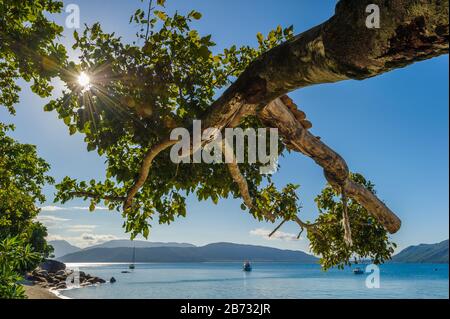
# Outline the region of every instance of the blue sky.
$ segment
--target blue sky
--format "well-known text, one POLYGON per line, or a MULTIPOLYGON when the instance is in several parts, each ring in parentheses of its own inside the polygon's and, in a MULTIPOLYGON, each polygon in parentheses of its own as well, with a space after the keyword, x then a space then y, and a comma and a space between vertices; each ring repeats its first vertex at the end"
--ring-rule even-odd
MULTIPOLYGON (((362 173, 376 184, 378 194, 402 220, 402 229, 391 238, 402 248, 411 244, 437 242, 448 238, 449 190, 448 56, 443 56, 361 82, 351 81, 311 87, 289 94, 314 124, 313 131, 346 159, 352 171, 362 173)), ((324 21, 333 14, 336 1, 260 0, 190 0, 168 0, 168 10, 184 12, 195 9, 203 13, 203 18, 194 25, 203 34, 212 34, 218 51, 231 45, 256 44, 256 32, 266 33, 278 25, 286 26, 293 25, 297 34, 324 21)), ((239 209, 240 201, 234 200, 221 201, 217 206, 207 202, 198 202, 193 198, 188 201, 188 216, 168 226, 153 225, 150 241, 171 241, 188 242, 200 245, 220 241, 267 245, 282 248, 308 250, 308 242, 304 238, 298 241, 291 240, 291 235, 298 232, 296 225, 284 225, 278 239, 269 240, 261 234, 272 229, 272 225, 257 222, 239 209)), ((39 152, 52 166, 51 174, 58 180, 66 176, 87 180, 104 178, 104 160, 95 153, 88 153, 80 135, 69 136, 67 129, 54 113, 45 113, 42 108, 46 101, 31 94, 24 83, 20 103, 17 107, 17 116, 12 117, 0 109, 0 121, 17 124, 13 136, 23 142, 37 144, 39 152)), ((48 225, 51 238, 64 238, 75 244, 84 246, 110 239, 127 237, 121 227, 123 222, 119 213, 101 210, 91 214, 84 208, 89 204, 74 200, 63 207, 43 210, 41 219, 48 225)), ((303 207, 300 215, 305 219, 314 219, 317 214, 313 199, 325 185, 322 170, 308 158, 293 152, 280 160, 281 170, 273 177, 279 186, 290 182, 300 184, 299 194, 303 207)), ((131 41, 138 27, 128 24, 129 18, 140 4, 139 0, 127 1, 109 0, 107 7, 102 0, 65 1, 80 5, 82 24, 100 21, 104 29, 122 35, 126 41, 131 41)), ((54 189, 47 186, 48 206, 52 206, 54 189)), ((72 44, 71 30, 66 30, 62 43, 72 44)), ((63 14, 54 18, 61 24, 67 16, 63 14)))

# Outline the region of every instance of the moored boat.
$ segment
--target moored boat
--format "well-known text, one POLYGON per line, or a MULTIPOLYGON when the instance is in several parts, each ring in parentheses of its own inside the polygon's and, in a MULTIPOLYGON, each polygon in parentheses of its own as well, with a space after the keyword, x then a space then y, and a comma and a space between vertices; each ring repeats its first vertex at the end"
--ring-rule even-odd
POLYGON ((252 269, 251 265, 249 261, 245 261, 243 267, 243 271, 249 272, 253 270, 252 269))
POLYGON ((363 274, 364 274, 364 270, 359 267, 358 267, 354 269, 353 268, 353 273, 358 275, 363 274))

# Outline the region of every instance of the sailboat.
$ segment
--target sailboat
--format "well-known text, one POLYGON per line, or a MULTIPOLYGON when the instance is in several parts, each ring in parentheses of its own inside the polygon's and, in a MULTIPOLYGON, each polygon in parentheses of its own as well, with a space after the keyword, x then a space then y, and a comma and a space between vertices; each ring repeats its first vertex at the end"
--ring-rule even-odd
POLYGON ((133 247, 132 263, 129 265, 129 269, 135 269, 135 247, 133 247))

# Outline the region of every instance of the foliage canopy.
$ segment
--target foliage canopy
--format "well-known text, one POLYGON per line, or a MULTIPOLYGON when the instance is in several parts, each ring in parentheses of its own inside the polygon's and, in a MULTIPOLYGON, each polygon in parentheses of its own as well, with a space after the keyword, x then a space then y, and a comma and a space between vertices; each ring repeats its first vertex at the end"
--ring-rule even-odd
MULTIPOLYGON (((61 97, 53 100, 45 106, 45 111, 56 111, 67 126, 71 135, 78 133, 83 135, 89 151, 95 151, 106 158, 107 167, 104 180, 80 181, 67 177, 58 185, 55 200, 64 203, 76 197, 91 199, 91 211, 102 201, 112 210, 121 211, 125 219, 124 228, 133 237, 139 234, 148 237, 151 219, 157 218, 159 223, 169 224, 178 217, 186 215, 186 197, 193 194, 200 200, 212 200, 216 205, 221 198, 242 198, 243 194, 226 166, 221 164, 175 164, 170 161, 168 152, 163 150, 154 157, 148 176, 129 206, 124 205, 131 189, 135 186, 143 167, 143 160, 150 151, 166 141, 174 127, 191 127, 193 120, 201 118, 207 113, 218 94, 227 88, 233 80, 267 51, 293 38, 293 28, 278 27, 266 36, 257 34, 258 47, 232 46, 220 53, 215 53, 211 34, 204 36, 192 27, 192 22, 202 17, 198 11, 192 11, 184 15, 177 13, 170 15, 164 9, 165 1, 157 0, 157 8, 138 9, 129 21, 140 26, 134 43, 127 43, 114 33, 105 33, 99 22, 74 34, 75 42, 73 48, 81 52, 79 63, 68 61, 65 48, 55 41, 62 29, 46 19, 43 12, 58 12, 63 4, 57 1, 26 1, 19 7, 14 1, 0 0, 0 54, 0 72, 3 76, 0 85, 0 104, 5 105, 13 114, 19 88, 14 81, 20 77, 34 82, 32 89, 41 96, 47 96, 51 93, 50 79, 56 75, 64 82, 66 87, 61 97), (83 72, 88 75, 91 83, 88 88, 79 84, 78 77, 83 72), (25 50, 19 47, 25 43, 30 43, 25 50)), ((351 224, 354 244, 350 246, 344 241, 342 227, 343 203, 337 200, 338 192, 328 185, 316 200, 320 215, 315 223, 302 223, 302 228, 307 228, 312 251, 321 255, 324 268, 347 265, 354 255, 373 258, 378 263, 390 257, 393 251, 385 229, 374 220, 361 205, 351 200, 347 206, 351 224)), ((279 191, 269 175, 260 175, 261 163, 247 164, 237 166, 248 186, 249 195, 255 200, 251 206, 246 202, 241 206, 258 220, 274 222, 278 219, 285 221, 295 220, 301 208, 298 202, 297 185, 289 184, 279 191)), ((35 156, 31 156, 36 176, 31 187, 35 196, 22 204, 32 208, 32 200, 42 200, 41 195, 36 190, 44 181, 51 182, 44 174, 47 167, 35 156)), ((264 127, 257 117, 249 116, 238 124, 243 128, 255 128, 264 127)), ((373 190, 373 186, 360 175, 352 175, 355 181, 373 190)), ((283 143, 279 143, 279 154, 284 155, 287 151, 283 143)), ((37 214, 36 210, 31 209, 29 215, 37 214)), ((26 153, 35 154, 31 148, 26 153)), ((17 190, 10 188, 9 194, 17 190)))

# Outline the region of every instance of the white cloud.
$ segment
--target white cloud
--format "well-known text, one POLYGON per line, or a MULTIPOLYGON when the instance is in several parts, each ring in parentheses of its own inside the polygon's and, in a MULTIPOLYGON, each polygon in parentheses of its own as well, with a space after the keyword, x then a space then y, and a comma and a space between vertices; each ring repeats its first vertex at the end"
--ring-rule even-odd
POLYGON ((48 215, 38 215, 36 218, 36 220, 42 223, 49 229, 53 229, 62 228, 62 224, 63 225, 69 221, 71 220, 69 219, 64 218, 48 215))
MULTIPOLYGON (((89 210, 89 207, 84 207, 77 206, 68 208, 70 210, 89 210)), ((95 210, 109 210, 109 208, 100 206, 96 206, 95 210)))
POLYGON ((80 233, 89 232, 93 230, 98 226, 94 225, 72 225, 67 227, 67 231, 72 232, 78 232, 80 233))
POLYGON ((45 207, 40 207, 41 211, 46 211, 50 212, 64 210, 66 209, 61 207, 55 206, 43 206, 45 207))
POLYGON ((37 220, 44 223, 47 222, 61 222, 70 221, 70 219, 62 218, 54 216, 48 215, 38 215, 37 218, 37 220))
POLYGON ((297 235, 292 233, 288 233, 280 231, 275 232, 270 238, 269 235, 272 231, 267 229, 262 228, 258 228, 258 229, 251 230, 250 233, 252 235, 261 237, 268 240, 275 240, 292 241, 297 240, 297 235))
POLYGON ((36 220, 43 223, 48 229, 54 229, 61 230, 69 232, 80 233, 92 232, 98 225, 86 224, 78 224, 72 225, 71 223, 67 223, 72 219, 63 218, 51 215, 38 215, 36 220))
POLYGON ((78 247, 83 248, 99 244, 112 240, 123 239, 111 234, 102 234, 84 233, 79 236, 69 236, 53 235, 49 235, 46 239, 50 241, 55 240, 64 240, 78 247))

